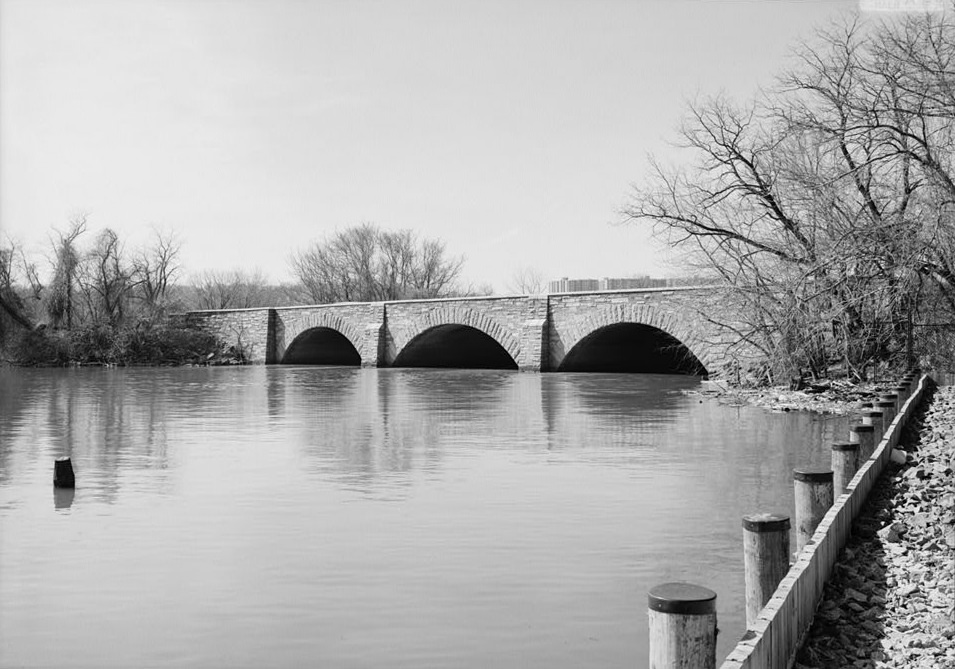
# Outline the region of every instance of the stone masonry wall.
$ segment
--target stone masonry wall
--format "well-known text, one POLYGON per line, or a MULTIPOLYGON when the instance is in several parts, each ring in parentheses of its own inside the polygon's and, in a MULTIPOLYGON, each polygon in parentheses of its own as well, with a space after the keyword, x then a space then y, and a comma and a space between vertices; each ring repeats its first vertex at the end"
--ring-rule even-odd
POLYGON ((703 316, 711 306, 716 291, 708 288, 698 289, 673 288, 666 290, 651 289, 639 291, 621 291, 549 295, 548 329, 549 355, 545 370, 556 370, 570 351, 585 337, 600 328, 619 323, 638 323, 655 327, 675 337, 691 351, 709 372, 726 365, 725 347, 720 345, 721 333, 703 316))
POLYGON ((273 314, 272 309, 242 309, 240 310, 204 311, 190 312, 185 315, 185 321, 188 325, 201 328, 215 335, 228 346, 235 346, 243 351, 248 361, 259 364, 275 362, 271 356, 272 344, 271 337, 273 314))
POLYGON ((538 296, 518 296, 393 302, 386 304, 385 338, 381 363, 385 366, 391 365, 401 352, 414 338, 433 327, 450 324, 468 325, 492 337, 510 354, 521 370, 539 371, 542 359, 543 333, 546 323, 546 298, 538 296))
POLYGON ((346 303, 342 304, 279 308, 275 309, 274 358, 275 362, 281 362, 288 347, 298 336, 307 330, 318 327, 322 327, 334 329, 346 337, 359 353, 363 366, 379 366, 379 347, 384 321, 384 303, 346 303))
POLYGON ((408 343, 432 327, 451 324, 469 325, 489 335, 504 347, 523 371, 550 371, 558 369, 566 354, 587 335, 602 327, 625 322, 641 323, 659 328, 682 342, 712 374, 728 375, 758 355, 741 344, 732 328, 716 326, 709 317, 718 314, 719 320, 732 319, 733 308, 724 294, 712 288, 674 288, 523 296, 425 300, 379 303, 358 303, 224 311, 193 312, 185 316, 187 322, 201 324, 228 343, 242 346, 252 362, 280 363, 289 345, 306 330, 318 327, 332 328, 346 337, 359 353, 363 366, 390 366, 408 343))

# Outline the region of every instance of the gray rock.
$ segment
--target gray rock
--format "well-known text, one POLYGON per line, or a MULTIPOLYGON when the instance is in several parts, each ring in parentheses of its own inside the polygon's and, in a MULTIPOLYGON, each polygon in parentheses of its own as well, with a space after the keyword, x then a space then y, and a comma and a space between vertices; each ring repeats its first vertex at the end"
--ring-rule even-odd
POLYGON ((912 668, 955 669, 955 526, 955 386, 939 387, 925 413, 917 416, 911 425, 918 430, 905 433, 893 458, 901 468, 880 478, 855 524, 852 536, 826 587, 826 596, 819 609, 819 621, 810 632, 801 660, 822 667, 912 668))
POLYGON ((884 541, 895 543, 899 542, 907 530, 906 526, 902 523, 892 523, 877 532, 878 536, 884 541))
POLYGON ((899 597, 906 597, 914 593, 918 590, 918 586, 913 583, 909 583, 899 588, 898 593, 899 597))

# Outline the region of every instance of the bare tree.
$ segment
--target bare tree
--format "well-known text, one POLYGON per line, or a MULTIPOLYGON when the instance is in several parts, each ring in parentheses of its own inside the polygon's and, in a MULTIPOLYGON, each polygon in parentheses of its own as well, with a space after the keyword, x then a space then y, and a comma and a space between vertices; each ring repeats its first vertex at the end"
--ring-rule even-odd
POLYGON ((898 23, 886 23, 867 33, 855 23, 821 33, 799 51, 800 67, 782 75, 778 88, 743 107, 717 97, 693 104, 681 131, 681 146, 694 156, 691 169, 670 171, 656 164, 649 185, 637 189, 624 214, 635 220, 648 221, 672 243, 689 251, 703 271, 718 275, 742 307, 734 324, 724 323, 740 339, 762 350, 782 372, 791 373, 806 367, 818 375, 837 359, 855 376, 864 377, 870 364, 883 360, 899 360, 912 349, 913 321, 928 295, 955 310, 953 291, 952 163, 955 110, 951 96, 955 86, 955 31, 948 19, 920 15, 898 23))
POLYGON ((114 326, 122 323, 128 311, 128 304, 134 286, 133 279, 134 270, 126 261, 122 243, 117 233, 107 227, 96 238, 95 246, 83 256, 78 275, 78 283, 85 302, 87 315, 90 321, 94 323, 114 326))
POLYGON ((76 245, 79 237, 87 230, 87 214, 79 214, 71 219, 68 229, 64 232, 56 231, 57 239, 52 241, 54 256, 54 273, 50 288, 50 295, 47 308, 53 327, 64 326, 68 329, 72 328, 76 312, 75 294, 78 268, 80 264, 80 255, 76 245))
POLYGON ((40 278, 37 264, 29 259, 23 245, 8 237, 6 244, 6 249, 9 253, 10 277, 13 284, 24 292, 27 297, 35 303, 39 303, 43 296, 44 286, 40 278))
POLYGON ((173 232, 154 229, 152 243, 140 249, 133 262, 133 268, 138 296, 142 301, 148 314, 155 315, 163 310, 171 287, 180 271, 179 258, 181 247, 181 241, 173 232))
POLYGON ((526 294, 535 295, 544 293, 547 288, 547 283, 543 273, 537 268, 528 266, 524 266, 517 269, 511 276, 507 284, 507 289, 512 292, 519 294, 526 294))
POLYGON ((246 271, 236 269, 229 271, 217 271, 209 270, 202 272, 192 280, 195 292, 195 309, 235 309, 268 306, 266 280, 260 270, 246 271))
POLYGON ((304 299, 316 303, 360 301, 377 301, 448 296, 454 293, 464 259, 447 256, 444 243, 437 240, 421 240, 410 230, 386 231, 367 223, 337 233, 293 254, 290 260, 291 268, 301 284, 304 299))
POLYGON ((9 319, 20 326, 26 328, 31 328, 32 324, 28 315, 26 307, 17 287, 15 264, 18 252, 17 246, 9 239, 7 245, 0 249, 0 341, 4 332, 4 320, 9 319))

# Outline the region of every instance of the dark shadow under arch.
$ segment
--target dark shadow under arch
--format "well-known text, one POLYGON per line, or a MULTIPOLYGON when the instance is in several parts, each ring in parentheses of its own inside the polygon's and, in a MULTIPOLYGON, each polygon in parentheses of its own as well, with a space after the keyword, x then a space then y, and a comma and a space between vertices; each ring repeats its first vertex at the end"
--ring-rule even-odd
POLYGON ((602 372, 680 374, 705 376, 707 372, 703 365, 684 344, 671 335, 653 326, 635 323, 620 323, 600 328, 584 337, 569 351, 557 371, 574 372, 602 372))
POLYGON ((298 335, 287 348, 280 363, 284 364, 323 365, 344 365, 361 366, 361 358, 359 353, 348 339, 341 333, 336 330, 325 327, 317 327, 305 331, 298 335))
POLYGON ((485 369, 518 369, 517 364, 504 347, 489 335, 473 327, 459 324, 449 324, 432 327, 413 338, 398 355, 392 365, 394 367, 423 367, 485 369))

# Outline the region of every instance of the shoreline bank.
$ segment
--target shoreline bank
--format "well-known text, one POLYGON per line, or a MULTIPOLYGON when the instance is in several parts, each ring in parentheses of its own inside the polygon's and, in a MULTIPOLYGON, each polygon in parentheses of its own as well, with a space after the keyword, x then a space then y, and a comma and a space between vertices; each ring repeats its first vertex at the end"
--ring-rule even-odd
POLYGON ((906 464, 890 464, 879 478, 858 518, 853 524, 851 536, 834 569, 808 635, 796 659, 795 669, 824 669, 828 667, 891 668, 913 667, 939 669, 955 667, 955 461, 955 386, 943 386, 926 398, 901 438, 898 448, 906 452, 906 464))
POLYGON ((730 406, 754 406, 776 412, 805 411, 827 414, 847 415, 860 411, 862 402, 877 400, 883 388, 879 383, 854 384, 842 381, 832 381, 814 388, 794 391, 782 386, 754 388, 734 386, 721 381, 704 381, 700 390, 688 391, 688 394, 709 398, 730 406))

